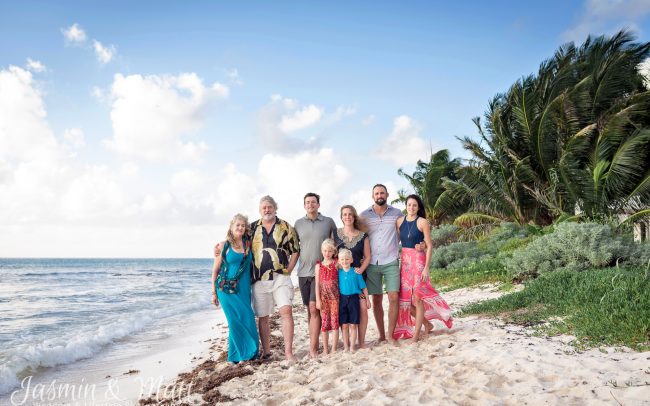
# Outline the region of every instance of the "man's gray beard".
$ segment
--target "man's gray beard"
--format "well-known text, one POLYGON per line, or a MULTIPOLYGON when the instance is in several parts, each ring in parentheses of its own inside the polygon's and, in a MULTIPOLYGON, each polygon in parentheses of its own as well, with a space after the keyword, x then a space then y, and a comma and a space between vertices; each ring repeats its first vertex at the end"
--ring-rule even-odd
POLYGON ((274 214, 272 215, 263 215, 262 218, 264 221, 270 221, 275 219, 276 215, 274 214))
POLYGON ((384 199, 377 199, 379 200, 375 200, 375 204, 377 204, 379 206, 384 206, 382 205, 386 204, 386 200, 384 199))

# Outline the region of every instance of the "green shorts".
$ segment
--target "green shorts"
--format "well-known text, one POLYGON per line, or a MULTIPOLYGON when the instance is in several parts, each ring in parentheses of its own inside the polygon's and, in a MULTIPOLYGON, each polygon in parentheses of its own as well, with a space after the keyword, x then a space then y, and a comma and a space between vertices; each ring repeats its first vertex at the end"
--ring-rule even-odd
POLYGON ((399 292, 400 288, 400 273, 398 260, 382 265, 369 265, 366 270, 367 276, 366 284, 367 284, 368 293, 372 295, 383 294, 382 281, 386 292, 399 292))

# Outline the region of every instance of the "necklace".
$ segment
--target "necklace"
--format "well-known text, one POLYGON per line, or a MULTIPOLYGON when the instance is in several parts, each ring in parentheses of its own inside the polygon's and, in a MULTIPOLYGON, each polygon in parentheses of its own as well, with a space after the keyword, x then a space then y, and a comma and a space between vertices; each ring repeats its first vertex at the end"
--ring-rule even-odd
POLYGON ((416 219, 414 221, 410 222, 406 218, 405 220, 407 224, 407 238, 409 238, 410 240, 411 232, 413 229, 413 225, 417 223, 417 216, 416 219))

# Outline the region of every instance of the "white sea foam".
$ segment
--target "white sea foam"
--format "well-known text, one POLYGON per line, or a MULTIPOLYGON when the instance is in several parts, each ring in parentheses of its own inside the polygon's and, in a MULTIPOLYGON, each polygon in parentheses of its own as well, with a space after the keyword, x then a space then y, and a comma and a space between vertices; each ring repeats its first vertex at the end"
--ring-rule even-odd
POLYGON ((71 363, 93 356, 112 343, 144 330, 146 327, 170 317, 192 313, 198 310, 206 308, 209 304, 209 300, 205 295, 187 297, 181 302, 167 302, 164 307, 152 310, 140 310, 115 318, 108 323, 58 337, 45 339, 35 344, 28 344, 22 345, 3 353, 8 361, 0 366, 0 395, 5 394, 19 386, 23 376, 28 375, 40 367, 53 367, 71 363))

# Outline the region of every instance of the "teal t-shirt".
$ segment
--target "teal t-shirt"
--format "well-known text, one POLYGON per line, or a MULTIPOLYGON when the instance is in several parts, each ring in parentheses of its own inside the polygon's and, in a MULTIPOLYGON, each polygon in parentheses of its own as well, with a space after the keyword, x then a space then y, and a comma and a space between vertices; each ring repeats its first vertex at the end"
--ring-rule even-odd
POLYGON ((358 274, 351 268, 347 271, 339 267, 338 273, 339 287, 340 294, 347 295, 360 294, 366 286, 365 282, 363 279, 362 275, 358 274))

